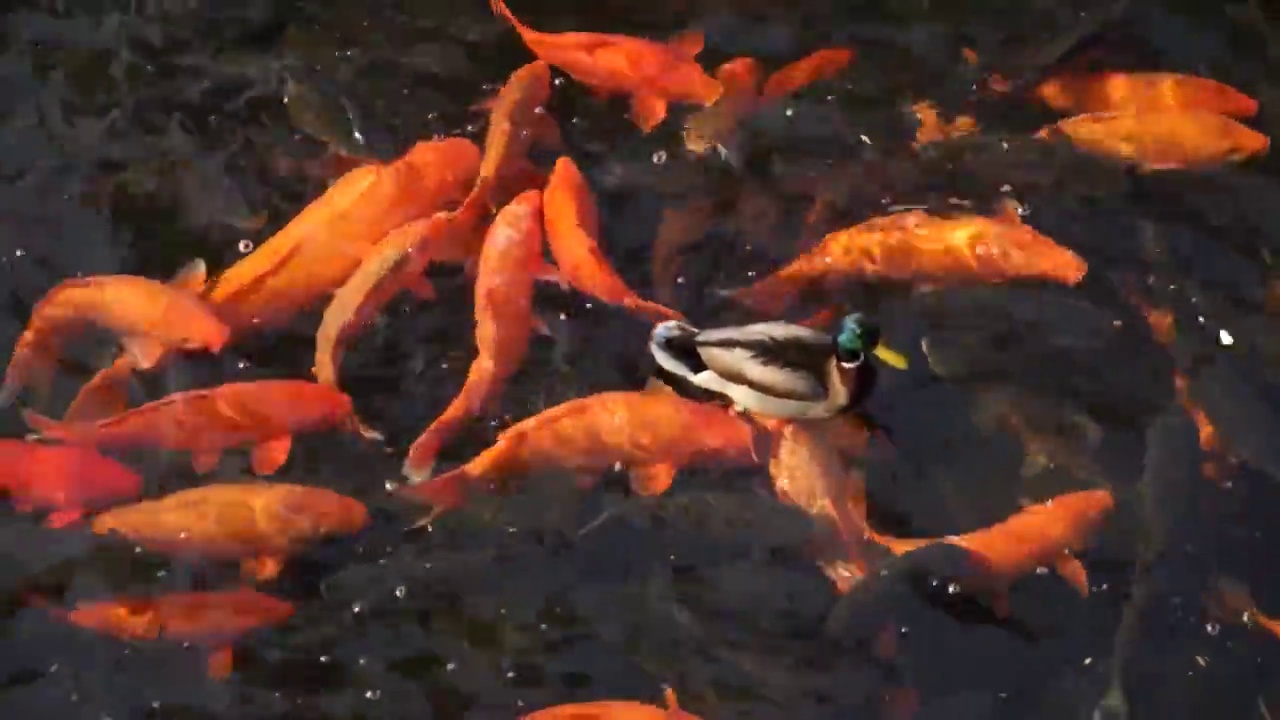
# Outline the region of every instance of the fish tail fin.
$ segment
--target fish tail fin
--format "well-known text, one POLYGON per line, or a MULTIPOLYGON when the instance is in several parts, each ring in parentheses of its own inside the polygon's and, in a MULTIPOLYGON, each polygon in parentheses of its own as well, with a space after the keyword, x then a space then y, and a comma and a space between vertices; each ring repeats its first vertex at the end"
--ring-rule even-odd
POLYGON ((659 303, 636 297, 627 299, 623 304, 625 308, 655 322, 673 321, 682 322, 686 319, 682 314, 659 303))
MULTIPOLYGON (((429 504, 433 507, 432 517, 461 506, 465 501, 474 479, 469 471, 463 466, 433 478, 404 487, 397 491, 398 495, 413 502, 429 504)), ((406 464, 405 475, 413 479, 416 473, 406 464)), ((420 478, 425 478, 424 474, 416 476, 420 478)))
POLYGON ((56 432, 62 424, 57 420, 41 414, 29 408, 21 410, 22 419, 37 435, 44 436, 56 432))
POLYGON ((505 4, 504 0, 490 0, 490 6, 494 15, 504 20, 513 26, 518 32, 523 30, 523 26, 505 4))

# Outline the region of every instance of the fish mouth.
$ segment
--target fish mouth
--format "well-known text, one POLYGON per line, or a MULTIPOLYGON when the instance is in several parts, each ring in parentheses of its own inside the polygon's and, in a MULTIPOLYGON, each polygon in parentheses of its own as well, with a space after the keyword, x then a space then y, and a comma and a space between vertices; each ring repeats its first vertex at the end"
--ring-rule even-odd
POLYGON ((883 345, 877 345, 872 353, 880 360, 891 367, 904 372, 908 367, 908 360, 904 355, 883 345))

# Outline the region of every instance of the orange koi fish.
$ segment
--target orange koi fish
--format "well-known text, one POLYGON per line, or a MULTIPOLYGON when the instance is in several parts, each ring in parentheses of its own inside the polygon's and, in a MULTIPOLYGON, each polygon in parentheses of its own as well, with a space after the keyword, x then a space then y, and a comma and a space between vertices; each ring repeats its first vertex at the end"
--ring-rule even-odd
POLYGON ((16 510, 25 513, 42 510, 50 510, 43 523, 50 528, 64 527, 80 519, 86 511, 108 506, 118 501, 138 497, 142 488, 142 478, 129 468, 88 448, 50 445, 13 439, 0 439, 0 490, 8 495, 16 510))
POLYGON ((48 608, 60 618, 74 625, 128 641, 169 641, 200 646, 208 652, 208 674, 213 679, 226 679, 233 669, 233 643, 242 636, 254 630, 283 623, 294 614, 292 603, 246 588, 228 591, 174 593, 151 597, 132 597, 79 603, 71 610, 52 608, 41 598, 28 598, 35 605, 48 608))
POLYGON ((699 717, 683 710, 679 707, 674 689, 664 688, 664 698, 666 709, 634 701, 596 701, 555 706, 521 716, 519 720, 700 720, 699 717))
POLYGON ((566 155, 557 160, 544 194, 544 219, 547 242, 559 271, 570 285, 582 292, 607 303, 623 307, 654 322, 673 319, 684 320, 682 315, 659 304, 641 299, 616 272, 598 246, 599 224, 597 205, 590 188, 575 162, 566 155))
POLYGON ((378 243, 394 229, 414 219, 428 217, 464 199, 476 181, 480 160, 480 149, 463 137, 418 143, 403 156, 390 164, 361 167, 347 174, 260 247, 227 270, 214 282, 206 297, 234 331, 277 326, 315 304, 342 285, 378 243))
POLYGON ((703 48, 704 40, 701 31, 688 31, 665 43, 616 34, 579 32, 547 33, 536 31, 520 22, 510 11, 503 0, 489 0, 494 13, 511 24, 531 51, 542 60, 562 70, 600 95, 627 94, 631 96, 631 117, 643 133, 648 133, 666 117, 668 102, 686 102, 709 106, 723 93, 720 83, 708 75, 694 60, 703 48))
POLYGON ((801 59, 788 64, 773 73, 765 83, 761 93, 761 98, 766 101, 783 98, 811 84, 833 78, 845 69, 854 58, 854 51, 849 48, 829 48, 816 51, 801 59))
POLYGON ((482 237, 481 228, 484 218, 483 206, 471 203, 453 212, 439 212, 429 218, 410 221, 389 233, 337 291, 326 309, 316 335, 316 351, 313 371, 318 383, 338 387, 337 375, 346 343, 366 326, 400 292, 407 291, 423 301, 435 298, 434 288, 422 273, 434 258, 436 248, 475 244, 470 237, 482 237))
POLYGON ((323 538, 357 533, 368 524, 368 514, 364 503, 324 488, 284 483, 253 482, 249 483, 218 483, 179 491, 158 499, 144 501, 107 511, 94 518, 90 527, 99 535, 114 533, 150 551, 170 555, 219 560, 240 561, 244 577, 265 582, 278 576, 286 558, 306 546, 323 538))
POLYGON ((1029 506, 996 525, 962 535, 931 539, 898 539, 871 532, 869 537, 898 556, 932 543, 945 542, 968 550, 976 564, 974 575, 961 581, 968 592, 977 592, 987 596, 995 613, 1006 618, 1010 612, 1007 590, 1014 581, 1042 566, 1051 566, 1082 596, 1088 597, 1089 591, 1086 569, 1070 552, 1080 550, 1114 508, 1114 498, 1107 490, 1091 490, 1063 494, 1043 503, 1029 506))
POLYGON ((480 255, 475 286, 475 304, 477 356, 471 365, 462 389, 446 409, 412 444, 403 467, 403 473, 416 483, 430 475, 438 450, 472 417, 496 400, 506 382, 522 364, 527 352, 534 321, 532 305, 535 276, 542 264, 542 192, 530 190, 521 194, 499 212, 485 238, 480 255))
POLYGON ((1229 162, 1238 162, 1267 153, 1269 149, 1268 137, 1226 116, 1203 111, 1144 113, 1093 113, 1074 116, 1042 129, 1034 136, 1041 139, 1065 138, 1082 150, 1131 163, 1147 171, 1211 167, 1229 162))
POLYGON ((506 479, 539 471, 564 470, 574 474, 582 486, 593 484, 598 474, 619 464, 630 469, 632 489, 643 495, 660 495, 670 486, 678 468, 693 464, 731 463, 744 465, 756 461, 754 426, 721 408, 688 400, 669 393, 607 392, 567 401, 503 430, 493 445, 464 465, 423 483, 400 489, 402 497, 435 506, 434 515, 459 506, 475 486, 492 488, 506 479))
POLYGON ((866 519, 867 511, 864 479, 861 470, 847 467, 836 448, 848 453, 861 454, 867 447, 869 435, 864 428, 851 428, 849 418, 838 416, 826 421, 785 423, 775 431, 768 466, 775 490, 780 499, 804 511, 813 517, 829 519, 845 544, 846 557, 822 564, 823 570, 842 594, 852 589, 869 570, 874 557, 875 546, 867 541, 870 532, 866 519))
MULTIPOLYGON (((82 420, 94 420, 124 412, 128 406, 128 385, 135 369, 132 355, 128 352, 120 354, 113 363, 97 373, 80 389, 63 416, 63 421, 82 420)), ((184 266, 169 282, 170 287, 196 294, 202 293, 207 281, 207 266, 203 260, 197 259, 184 266)))
POLYGON ((34 383, 42 393, 47 393, 63 343, 88 326, 101 327, 119 336, 131 363, 142 369, 153 367, 168 349, 220 351, 229 338, 230 330, 198 296, 147 278, 127 274, 68 279, 51 289, 34 307, 26 328, 18 339, 0 388, 0 406, 9 405, 26 385, 34 383))
POLYGON ((916 116, 920 124, 917 130, 914 146, 918 147, 925 144, 956 138, 971 134, 979 130, 975 119, 968 115, 961 115, 949 122, 943 119, 937 106, 933 102, 926 100, 913 104, 911 109, 916 116))
POLYGON ((35 431, 34 436, 43 439, 115 449, 150 447, 191 452, 194 471, 203 475, 215 469, 225 449, 251 445, 251 464, 255 475, 271 475, 287 461, 294 434, 338 427, 357 429, 351 398, 333 388, 302 380, 264 380, 229 384, 211 388, 179 392, 99 421, 61 422, 26 409, 22 413, 24 421, 35 431))
MULTIPOLYGON (((525 65, 514 72, 491 102, 483 104, 490 108, 489 122, 484 144, 484 153, 474 194, 481 195, 489 208, 494 211, 506 204, 516 195, 530 186, 542 186, 545 181, 527 158, 533 146, 543 146, 549 149, 561 149, 563 144, 558 125, 546 108, 550 95, 550 66, 541 59, 525 65)), ((475 259, 474 252, 456 261, 475 259)))
POLYGON ((1218 576, 1213 587, 1207 594, 1207 608, 1209 615, 1220 622, 1229 622, 1263 630, 1276 638, 1280 639, 1280 620, 1265 614, 1260 611, 1247 586, 1238 580, 1225 576, 1218 576))
POLYGON ((1258 112, 1258 102, 1235 88, 1212 79, 1169 72, 1140 72, 1132 73, 1108 71, 1088 74, 1070 73, 1048 79, 1035 88, 1034 95, 1054 110, 1066 114, 1202 111, 1239 118, 1251 118, 1258 112))
POLYGON ((763 314, 779 315, 803 289, 816 284, 834 285, 848 280, 941 283, 997 283, 1031 279, 1070 285, 1079 284, 1088 269, 1085 260, 1024 223, 1015 210, 1006 205, 996 217, 969 215, 937 217, 916 209, 878 217, 824 237, 816 247, 755 284, 726 293, 731 297, 763 314))

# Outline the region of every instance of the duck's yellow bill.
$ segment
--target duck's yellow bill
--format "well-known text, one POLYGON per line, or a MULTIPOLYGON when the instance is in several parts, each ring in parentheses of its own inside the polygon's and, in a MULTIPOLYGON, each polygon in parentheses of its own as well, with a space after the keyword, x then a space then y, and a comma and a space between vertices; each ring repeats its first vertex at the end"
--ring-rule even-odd
POLYGON ((906 370, 908 367, 908 362, 905 356, 883 345, 879 345, 873 350, 873 354, 880 360, 886 364, 898 370, 906 370))

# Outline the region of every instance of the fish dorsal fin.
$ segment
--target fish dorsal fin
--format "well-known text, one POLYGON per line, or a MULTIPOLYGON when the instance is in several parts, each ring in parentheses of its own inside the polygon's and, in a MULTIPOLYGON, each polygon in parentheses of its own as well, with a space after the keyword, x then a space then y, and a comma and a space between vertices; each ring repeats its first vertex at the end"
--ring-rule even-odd
POLYGON ((208 276, 207 263, 201 258, 197 258, 190 261, 182 267, 173 275, 168 284, 175 289, 186 290, 197 294, 202 292, 207 282, 208 276))
POLYGON ((705 41, 703 30, 696 28, 689 28, 674 35, 668 41, 668 46, 678 54, 694 58, 704 49, 705 41))

